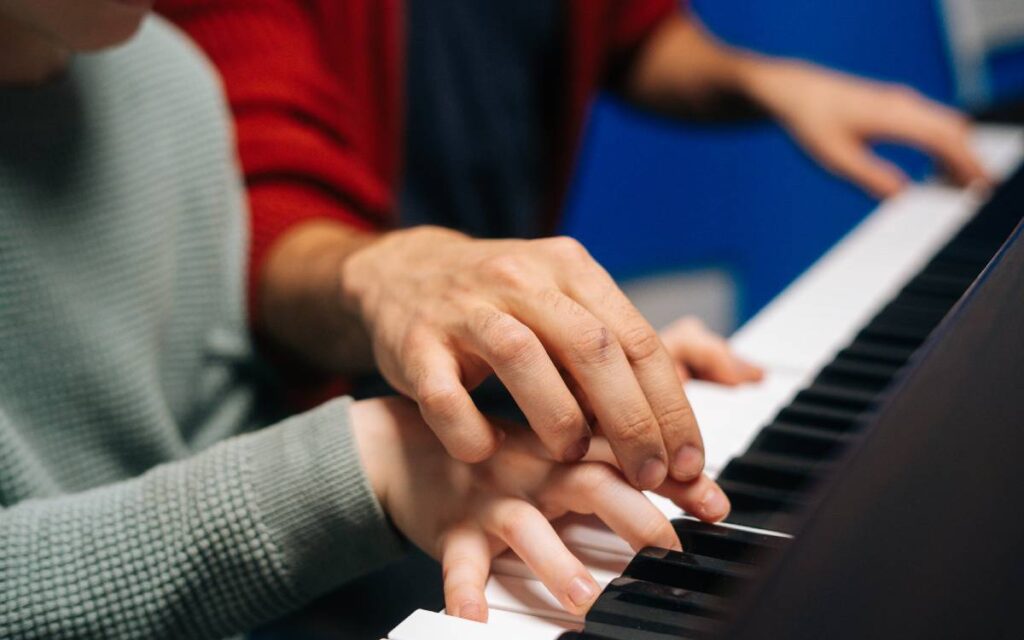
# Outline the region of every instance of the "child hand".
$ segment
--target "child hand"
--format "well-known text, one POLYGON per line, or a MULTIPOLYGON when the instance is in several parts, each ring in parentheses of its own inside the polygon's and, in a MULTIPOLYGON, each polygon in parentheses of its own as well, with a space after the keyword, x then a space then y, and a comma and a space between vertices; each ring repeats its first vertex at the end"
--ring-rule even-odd
POLYGON ((670 355, 676 363, 677 372, 683 381, 693 378, 728 385, 759 381, 764 377, 762 369, 740 358, 733 352, 725 339, 709 329, 697 317, 687 316, 676 321, 660 332, 660 336, 670 355))
MULTIPOLYGON (((595 461, 567 464, 550 460, 535 435, 523 428, 510 427, 505 443, 494 456, 484 463, 468 464, 453 459, 422 420, 414 404, 404 399, 392 398, 358 402, 352 408, 352 422, 361 457, 375 493, 397 527, 414 543, 442 562, 445 599, 449 614, 485 622, 488 608, 483 594, 493 556, 510 547, 570 613, 583 614, 601 592, 593 577, 561 540, 549 522, 568 512, 595 514, 636 549, 651 545, 677 549, 681 546, 668 519, 639 491, 633 488, 613 464, 595 461)), ((729 502, 711 480, 704 476, 685 484, 669 480, 658 490, 683 505, 689 504, 697 514, 710 520, 725 517, 729 502), (707 502, 708 495, 722 495, 717 504, 707 502)), ((615 460, 605 442, 596 439, 594 453, 606 450, 608 460, 615 460)))

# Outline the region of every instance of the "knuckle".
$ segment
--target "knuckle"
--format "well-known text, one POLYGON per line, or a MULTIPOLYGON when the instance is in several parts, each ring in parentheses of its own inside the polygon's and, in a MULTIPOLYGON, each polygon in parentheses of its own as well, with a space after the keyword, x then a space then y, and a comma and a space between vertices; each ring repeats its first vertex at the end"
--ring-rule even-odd
POLYGON ((672 402, 661 411, 659 418, 660 423, 667 426, 677 426, 689 428, 696 424, 695 415, 692 408, 689 403, 681 399, 672 402))
POLYGON ((524 539, 528 534, 528 530, 533 517, 533 508, 524 502, 517 502, 508 506, 503 513, 498 526, 500 537, 513 546, 518 546, 517 541, 524 539))
POLYGON ((441 381, 428 375, 417 382, 414 391, 415 399, 425 412, 443 418, 451 418, 458 412, 460 403, 461 390, 455 382, 441 381))
POLYGON ((560 236, 539 241, 544 243, 551 255, 564 263, 572 265, 589 265, 593 263, 593 259, 582 243, 575 239, 567 236, 560 236))
POLYGON ((638 532, 641 540, 647 544, 666 547, 671 545, 670 541, 676 538, 674 530, 669 521, 662 517, 651 518, 641 524, 638 532))
POLYGON ((617 472, 607 465, 602 463, 593 463, 580 467, 579 471, 581 484, 585 493, 593 498, 607 492, 609 488, 617 484, 619 479, 617 472))
POLYGON ((605 364, 611 360, 617 345, 608 329, 602 325, 598 325, 575 332, 571 341, 570 348, 574 358, 580 363, 591 365, 605 364))
POLYGON ((418 358, 420 353, 426 348, 430 341, 430 333, 424 330, 412 329, 403 335, 398 352, 402 361, 410 363, 415 362, 418 358))
POLYGON ((619 443, 628 447, 639 444, 647 440, 657 428, 652 415, 647 412, 638 412, 628 414, 612 426, 616 439, 619 443))
POLYGON ((629 362, 640 362, 648 360, 660 352, 662 348, 661 339, 650 326, 639 325, 626 330, 621 339, 621 345, 629 362))
POLYGON ((530 282, 528 265, 522 257, 510 254, 502 254, 486 258, 480 265, 481 274, 488 280, 506 289, 519 290, 527 288, 530 282))
POLYGON ((492 354, 497 360, 507 363, 516 363, 523 362, 529 359, 534 347, 534 336, 527 328, 518 323, 503 322, 500 329, 496 328, 491 337, 489 343, 492 354))
POLYGON ((922 95, 914 88, 904 85, 890 85, 886 90, 886 95, 889 101, 892 106, 901 108, 911 106, 917 106, 923 99, 922 95))
POLYGON ((487 460, 496 453, 499 443, 488 436, 486 432, 471 433, 465 437, 460 438, 455 442, 445 447, 452 456, 463 462, 474 464, 487 460))
POLYGON ((567 407, 557 414, 550 423, 548 430, 551 434, 560 437, 569 437, 584 431, 586 427, 586 422, 581 412, 572 408, 567 407))

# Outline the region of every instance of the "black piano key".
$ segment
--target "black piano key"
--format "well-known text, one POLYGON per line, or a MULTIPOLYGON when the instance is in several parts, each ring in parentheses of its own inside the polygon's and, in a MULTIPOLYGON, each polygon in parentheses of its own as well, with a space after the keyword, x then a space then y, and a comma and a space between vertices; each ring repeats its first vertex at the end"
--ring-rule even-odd
POLYGON ((876 342, 865 339, 856 340, 839 352, 838 356, 867 362, 873 362, 890 365, 902 365, 907 363, 916 349, 912 347, 876 342))
POLYGON ((940 276, 929 275, 922 273, 917 276, 907 285, 905 290, 912 293, 951 299, 959 299, 971 283, 972 279, 962 278, 951 278, 940 276))
POLYGON ((847 444, 854 441, 851 435, 774 422, 759 432, 750 446, 747 452, 756 452, 784 454, 794 457, 815 460, 830 460, 838 456, 847 444))
POLYGON ((898 366, 861 362, 843 358, 837 358, 823 368, 815 380, 817 382, 828 383, 876 392, 882 391, 891 381, 899 369, 898 366))
POLYGON ((719 634, 714 634, 695 632, 682 633, 673 627, 664 632, 625 627, 621 622, 613 622, 595 621, 586 623, 588 632, 579 637, 583 640, 703 640, 713 638, 719 634))
POLYGON ((685 551, 694 554, 734 562, 755 563, 766 555, 780 549, 788 539, 739 530, 679 517, 671 522, 685 551))
POLYGON ((725 600, 719 597, 651 582, 622 577, 611 582, 589 611, 585 620, 585 629, 613 637, 634 638, 628 632, 642 631, 647 633, 666 634, 670 637, 707 637, 719 628, 726 611, 725 600))
POLYGON ((719 596, 728 596, 753 575, 751 566, 684 552, 648 547, 638 553, 624 571, 623 576, 643 581, 655 583, 676 588, 719 596))
POLYGON ((615 579, 607 586, 601 597, 614 594, 620 601, 643 604, 647 606, 706 618, 723 619, 731 609, 729 599, 706 593, 674 587, 667 585, 624 576, 615 579))
POLYGON ((891 342, 899 343, 916 346, 923 342, 934 329, 937 324, 920 322, 903 322, 895 320, 877 319, 870 322, 862 331, 862 336, 877 336, 882 337, 891 342))
POLYGON ((800 492, 815 484, 820 478, 820 474, 810 471, 805 467, 800 467, 782 464, 776 459, 755 454, 745 454, 731 460, 720 474, 718 479, 769 487, 790 492, 800 492))
MULTIPOLYGON (((717 482, 731 501, 733 514, 749 511, 754 512, 777 512, 794 513, 806 506, 806 492, 798 490, 786 490, 765 485, 720 478, 717 482)), ((729 522, 736 523, 734 519, 728 518, 729 522)))
POLYGON ((821 406, 815 404, 795 401, 780 411, 776 419, 777 421, 789 424, 841 431, 852 430, 858 426, 858 420, 862 412, 848 409, 821 406))

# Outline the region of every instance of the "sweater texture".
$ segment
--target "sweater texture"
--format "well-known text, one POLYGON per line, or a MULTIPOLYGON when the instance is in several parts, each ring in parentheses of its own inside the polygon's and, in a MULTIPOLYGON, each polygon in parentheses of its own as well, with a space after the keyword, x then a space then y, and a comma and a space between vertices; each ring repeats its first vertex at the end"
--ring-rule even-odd
POLYGON ((401 542, 387 522, 363 475, 348 423, 348 400, 339 400, 277 424, 268 373, 255 358, 247 334, 245 312, 246 214, 227 110, 212 69, 182 35, 154 17, 129 44, 101 53, 76 56, 61 78, 36 88, 0 88, 0 638, 215 638, 236 635, 283 614, 401 552, 401 542))

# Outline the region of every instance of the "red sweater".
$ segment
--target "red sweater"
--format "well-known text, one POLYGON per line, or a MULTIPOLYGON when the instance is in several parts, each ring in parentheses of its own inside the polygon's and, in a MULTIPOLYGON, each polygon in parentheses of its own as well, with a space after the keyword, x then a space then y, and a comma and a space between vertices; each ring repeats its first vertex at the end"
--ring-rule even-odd
MULTIPOLYGON (((249 288, 249 311, 257 309, 256 284, 269 249, 291 226, 313 218, 332 218, 361 228, 386 227, 391 223, 400 163, 403 109, 403 6, 401 0, 159 0, 156 7, 191 35, 220 70, 235 120, 240 158, 247 185, 252 218, 249 288)), ((678 0, 567 0, 569 21, 562 121, 556 146, 557 188, 549 197, 548 220, 552 229, 563 199, 590 102, 598 89, 613 86, 618 72, 628 66, 630 56, 655 26, 678 9, 678 0)))

